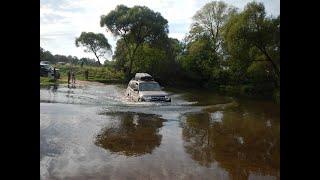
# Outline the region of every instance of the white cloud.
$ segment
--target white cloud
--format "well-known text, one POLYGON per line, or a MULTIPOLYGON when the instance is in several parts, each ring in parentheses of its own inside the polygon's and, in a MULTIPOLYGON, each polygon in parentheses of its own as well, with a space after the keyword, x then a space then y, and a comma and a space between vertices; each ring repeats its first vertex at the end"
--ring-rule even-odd
MULTIPOLYGON (((60 54, 78 56, 79 58, 84 57, 89 57, 94 58, 94 56, 89 53, 84 53, 81 48, 76 48, 74 44, 74 39, 84 31, 88 31, 102 33, 107 37, 114 50, 116 43, 115 38, 103 28, 100 27, 100 16, 106 14, 115 8, 118 4, 123 4, 129 7, 136 5, 144 5, 157 12, 161 13, 163 17, 167 19, 169 23, 169 36, 181 40, 188 31, 192 20, 191 17, 205 4, 211 1, 205 0, 125 0, 119 0, 117 1, 111 0, 41 0, 40 5, 40 45, 45 49, 50 51, 54 54, 60 54)), ((267 12, 275 15, 279 14, 279 0, 265 0, 264 2, 267 12)), ((224 0, 228 3, 240 8, 241 9, 250 0, 224 0)))

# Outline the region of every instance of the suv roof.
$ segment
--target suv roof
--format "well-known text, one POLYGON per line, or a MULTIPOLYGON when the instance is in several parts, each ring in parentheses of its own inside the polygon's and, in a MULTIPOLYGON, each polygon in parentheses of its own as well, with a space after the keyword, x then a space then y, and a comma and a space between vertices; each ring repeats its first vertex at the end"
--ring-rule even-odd
POLYGON ((133 79, 129 82, 134 82, 138 84, 143 83, 158 83, 159 85, 159 83, 153 80, 147 81, 141 80, 137 80, 133 79))
POLYGON ((140 81, 138 80, 143 81, 154 81, 153 77, 147 73, 136 73, 135 78, 134 76, 134 80, 137 80, 140 81))

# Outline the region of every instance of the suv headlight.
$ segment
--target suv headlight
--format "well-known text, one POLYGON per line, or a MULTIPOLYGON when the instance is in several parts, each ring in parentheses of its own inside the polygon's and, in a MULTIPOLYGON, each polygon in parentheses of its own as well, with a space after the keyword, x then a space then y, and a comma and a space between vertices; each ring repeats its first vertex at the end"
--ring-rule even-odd
POLYGON ((142 99, 144 99, 146 101, 150 101, 152 99, 151 96, 143 96, 142 99))
POLYGON ((171 98, 169 96, 165 96, 165 100, 170 100, 171 98))

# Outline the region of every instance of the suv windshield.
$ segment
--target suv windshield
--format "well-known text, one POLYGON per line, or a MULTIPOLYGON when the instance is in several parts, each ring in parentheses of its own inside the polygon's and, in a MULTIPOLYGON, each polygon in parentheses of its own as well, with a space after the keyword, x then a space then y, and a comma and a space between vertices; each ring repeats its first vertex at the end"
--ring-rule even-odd
POLYGON ((49 65, 43 65, 44 68, 48 70, 52 70, 53 68, 49 65))
POLYGON ((140 83, 139 86, 139 90, 142 91, 160 91, 161 89, 159 84, 157 83, 140 83))

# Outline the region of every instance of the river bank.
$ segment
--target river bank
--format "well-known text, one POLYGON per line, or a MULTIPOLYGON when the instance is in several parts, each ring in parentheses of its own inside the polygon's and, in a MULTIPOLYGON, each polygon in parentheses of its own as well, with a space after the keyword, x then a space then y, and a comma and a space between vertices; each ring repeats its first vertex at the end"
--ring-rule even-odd
MULTIPOLYGON (((201 88, 206 91, 213 91, 222 94, 235 96, 244 97, 255 99, 262 99, 273 100, 275 103, 280 104, 280 90, 276 90, 272 91, 273 87, 269 86, 255 86, 250 84, 248 85, 221 85, 201 88)), ((127 85, 125 79, 107 79, 97 78, 92 76, 87 80, 85 80, 84 75, 80 73, 76 77, 76 82, 97 82, 107 84, 120 84, 127 85)), ((40 77, 40 87, 62 84, 67 84, 67 77, 64 73, 59 80, 55 81, 52 79, 45 77, 40 77)), ((191 84, 187 85, 184 83, 180 83, 174 84, 170 83, 164 88, 173 90, 178 89, 186 89, 195 90, 199 89, 199 87, 195 85, 191 84)))
MULTIPOLYGON (((200 82, 202 81, 192 81, 185 79, 182 77, 175 77, 168 80, 164 80, 155 78, 161 85, 167 88, 176 89, 203 89, 207 91, 211 91, 218 92, 223 94, 242 97, 242 96, 254 99, 265 99, 272 100, 278 104, 280 104, 280 90, 275 88, 272 83, 254 84, 225 85, 209 83, 206 85, 201 85, 200 82)), ((42 86, 67 83, 67 72, 70 70, 74 70, 76 77, 76 81, 80 80, 81 81, 98 82, 106 84, 122 84, 127 85, 127 81, 123 72, 117 71, 110 67, 102 66, 98 67, 90 66, 86 66, 74 65, 70 66, 64 65, 55 65, 59 70, 61 77, 56 83, 51 80, 44 78, 40 78, 40 85, 42 86), (85 71, 89 71, 89 75, 87 81, 85 78, 85 71)))

